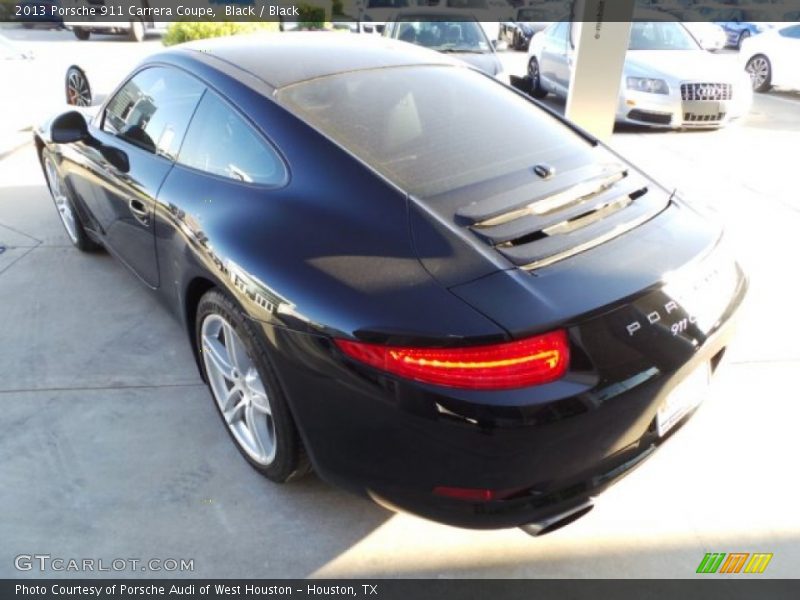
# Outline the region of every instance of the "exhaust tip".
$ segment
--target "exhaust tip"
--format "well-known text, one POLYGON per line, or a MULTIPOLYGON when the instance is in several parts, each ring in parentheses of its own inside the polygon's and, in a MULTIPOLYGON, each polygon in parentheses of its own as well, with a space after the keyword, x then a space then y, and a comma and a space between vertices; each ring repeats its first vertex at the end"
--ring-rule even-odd
POLYGON ((570 509, 542 520, 520 526, 521 530, 534 537, 538 537, 555 531, 579 519, 591 511, 594 507, 592 499, 587 499, 586 501, 570 509))

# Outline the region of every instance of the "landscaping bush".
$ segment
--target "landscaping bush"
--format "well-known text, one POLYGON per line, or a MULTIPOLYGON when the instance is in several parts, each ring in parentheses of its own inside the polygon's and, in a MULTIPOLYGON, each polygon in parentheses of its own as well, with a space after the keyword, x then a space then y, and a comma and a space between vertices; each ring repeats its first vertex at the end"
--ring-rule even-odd
POLYGON ((279 24, 274 22, 208 22, 186 21, 172 23, 167 30, 162 40, 164 45, 168 46, 196 40, 263 31, 279 31, 279 24))

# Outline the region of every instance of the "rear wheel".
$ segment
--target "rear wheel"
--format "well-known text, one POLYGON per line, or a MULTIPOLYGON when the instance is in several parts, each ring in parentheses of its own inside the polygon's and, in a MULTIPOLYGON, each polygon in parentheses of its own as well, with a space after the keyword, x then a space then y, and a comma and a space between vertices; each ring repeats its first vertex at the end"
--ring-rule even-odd
POLYGON ((54 160, 48 151, 44 150, 41 157, 47 183, 50 193, 68 237, 73 245, 80 250, 86 252, 97 250, 100 246, 89 238, 81 222, 70 193, 57 168, 54 160))
POLYGON ((218 290, 210 290, 199 302, 196 320, 196 333, 203 371, 217 409, 230 435, 239 451, 254 469, 271 480, 280 483, 298 478, 309 471, 310 467, 297 430, 266 350, 254 326, 238 306, 218 290))
POLYGON ((85 41, 89 39, 91 33, 87 30, 79 27, 74 27, 73 32, 76 38, 81 41, 85 41))
POLYGON ((531 90, 530 94, 535 98, 541 99, 547 96, 547 91, 542 87, 540 71, 538 62, 536 58, 532 57, 529 62, 528 69, 528 73, 531 83, 531 90))
POLYGON ((757 55, 750 58, 746 65, 746 71, 750 76, 753 90, 757 92, 767 92, 771 87, 771 64, 768 58, 763 55, 757 55))
POLYGON ((145 38, 145 28, 144 23, 140 20, 135 20, 130 22, 129 39, 132 41, 138 42, 142 42, 145 38))

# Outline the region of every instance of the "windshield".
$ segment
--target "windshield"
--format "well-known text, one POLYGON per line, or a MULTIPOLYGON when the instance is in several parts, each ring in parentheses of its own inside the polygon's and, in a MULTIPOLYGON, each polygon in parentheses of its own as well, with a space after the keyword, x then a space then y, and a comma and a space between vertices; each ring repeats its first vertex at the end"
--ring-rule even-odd
POLYGON ((409 193, 425 198, 505 175, 526 171, 546 157, 549 162, 576 155, 586 148, 585 141, 528 100, 493 80, 470 69, 444 66, 408 66, 355 71, 306 81, 280 89, 275 97, 293 112, 409 193))
POLYGON ((480 25, 474 21, 449 22, 443 21, 401 21, 393 32, 395 38, 442 52, 468 52, 481 53, 490 52, 491 47, 480 25))
POLYGON ((653 22, 634 22, 631 29, 629 50, 696 50, 700 48, 697 43, 680 23, 670 21, 657 21, 653 22))

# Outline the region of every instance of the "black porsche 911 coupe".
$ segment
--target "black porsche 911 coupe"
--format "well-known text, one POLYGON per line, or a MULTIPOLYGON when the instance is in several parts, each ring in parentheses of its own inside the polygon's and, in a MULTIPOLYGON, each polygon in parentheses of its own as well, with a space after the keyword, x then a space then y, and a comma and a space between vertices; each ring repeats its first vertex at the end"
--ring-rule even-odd
POLYGON ((243 456, 266 477, 283 483, 313 468, 323 478, 390 506, 451 524, 480 528, 524 526, 530 534, 546 533, 588 512, 594 496, 640 463, 696 409, 731 337, 734 314, 746 291, 746 278, 725 248, 720 227, 593 138, 524 95, 469 67, 429 50, 370 36, 292 33, 196 42, 152 56, 133 71, 90 121, 74 110, 56 117, 35 132, 36 146, 52 196, 71 240, 79 250, 107 249, 179 314, 225 425, 243 456))

